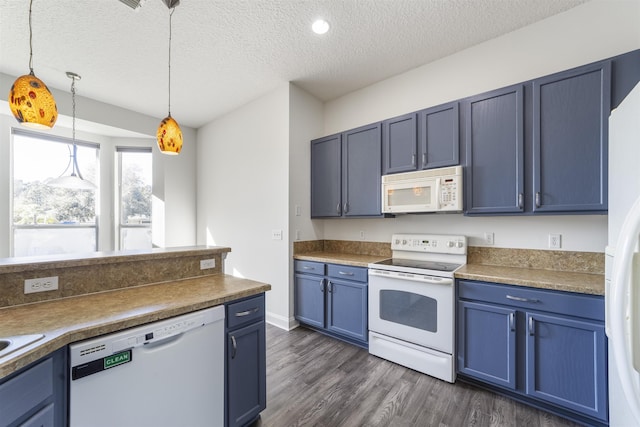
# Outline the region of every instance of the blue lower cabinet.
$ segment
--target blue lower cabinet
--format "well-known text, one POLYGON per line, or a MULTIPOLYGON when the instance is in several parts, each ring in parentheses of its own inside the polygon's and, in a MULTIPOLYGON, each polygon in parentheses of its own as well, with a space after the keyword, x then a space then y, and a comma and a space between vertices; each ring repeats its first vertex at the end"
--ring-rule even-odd
POLYGON ((302 324, 318 331, 368 349, 368 268, 335 264, 328 264, 296 260, 294 264, 296 273, 294 283, 294 306, 295 318, 302 324))
POLYGON ((367 308, 368 295, 367 294, 367 284, 343 280, 329 279, 327 283, 327 329, 332 332, 346 336, 361 341, 367 341, 368 337, 367 308))
POLYGON ((607 380, 606 371, 607 367, 606 358, 604 325, 589 321, 572 319, 559 316, 536 313, 527 313, 527 357, 526 394, 597 418, 606 419, 607 409, 606 389, 604 385, 607 380))
POLYGON ((325 281, 324 277, 310 275, 296 274, 294 283, 295 307, 295 317, 300 322, 320 328, 324 328, 324 303, 325 281))
POLYGON ((67 415, 67 396, 68 392, 67 379, 67 348, 65 347, 56 351, 51 355, 40 360, 0 381, 0 427, 14 426, 63 427, 68 424, 67 415))
POLYGON ((457 366, 459 378, 483 385, 527 403, 589 425, 608 425, 607 351, 604 327, 604 298, 596 296, 464 280, 458 280, 457 366))
POLYGON ((226 358, 225 397, 226 401, 225 410, 225 424, 229 427, 236 427, 247 426, 257 419, 262 411, 266 408, 266 350, 264 306, 264 294, 231 303, 227 306, 226 358))
POLYGON ((476 378, 514 390, 516 389, 516 345, 515 310, 489 304, 461 301, 458 304, 458 323, 464 326, 458 335, 458 371, 476 378))

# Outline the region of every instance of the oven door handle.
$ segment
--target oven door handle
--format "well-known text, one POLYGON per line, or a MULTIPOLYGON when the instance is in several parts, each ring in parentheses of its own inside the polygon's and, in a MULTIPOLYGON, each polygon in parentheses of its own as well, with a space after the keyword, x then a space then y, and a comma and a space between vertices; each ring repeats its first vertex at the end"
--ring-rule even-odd
POLYGON ((369 276, 377 276, 397 280, 404 280, 417 282, 421 283, 441 285, 453 285, 453 278, 448 278, 436 277, 432 276, 416 274, 386 271, 387 270, 381 270, 369 269, 369 276))

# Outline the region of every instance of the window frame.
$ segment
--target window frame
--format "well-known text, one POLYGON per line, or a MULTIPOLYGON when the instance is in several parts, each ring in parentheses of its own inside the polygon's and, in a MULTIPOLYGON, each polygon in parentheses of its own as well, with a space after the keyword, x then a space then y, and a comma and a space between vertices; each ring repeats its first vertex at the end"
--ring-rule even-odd
MULTIPOLYGON (((114 220, 114 227, 115 231, 114 236, 114 248, 119 251, 124 250, 122 247, 122 233, 123 229, 149 229, 152 233, 153 216, 148 224, 123 224, 122 211, 122 163, 122 154, 127 153, 148 153, 151 157, 152 167, 153 169, 153 156, 151 147, 137 146, 115 146, 116 166, 116 176, 114 180, 115 187, 114 220)), ((153 192, 153 176, 151 176, 151 186, 153 192)))
POLYGON ((15 235, 17 229, 71 229, 86 228, 95 230, 95 252, 99 252, 100 224, 100 212, 99 208, 100 204, 100 144, 86 141, 79 140, 53 134, 48 134, 19 128, 11 127, 10 136, 11 149, 10 160, 9 187, 9 218, 10 222, 9 245, 9 253, 11 257, 15 257, 15 235), (71 145, 75 143, 78 146, 96 149, 96 174, 95 206, 94 204, 95 215, 93 225, 86 224, 36 224, 18 225, 14 223, 15 193, 14 195, 15 183, 15 150, 14 148, 16 135, 29 138, 63 144, 71 145))

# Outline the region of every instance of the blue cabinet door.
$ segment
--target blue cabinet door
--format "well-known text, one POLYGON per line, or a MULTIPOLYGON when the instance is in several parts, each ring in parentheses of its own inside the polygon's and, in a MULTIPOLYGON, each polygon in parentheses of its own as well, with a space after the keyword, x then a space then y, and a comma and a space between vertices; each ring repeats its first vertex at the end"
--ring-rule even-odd
POLYGON ((610 112, 611 72, 611 62, 604 62, 557 74, 533 81, 533 101, 534 193, 533 212, 603 212, 607 210, 608 143, 608 117, 610 112))
POLYGON ((342 205, 341 184, 342 180, 341 145, 341 135, 338 134, 311 141, 311 217, 338 217, 342 215, 342 205))
POLYGON ((371 124, 343 133, 343 152, 342 156, 343 172, 343 201, 342 211, 344 216, 381 216, 381 123, 371 124))
POLYGON ((607 369, 604 327, 601 322, 593 322, 553 315, 528 312, 526 316, 527 322, 527 352, 526 393, 531 396, 602 420, 607 420, 607 369))
POLYGON ((458 306, 458 371, 474 378, 514 390, 516 389, 516 313, 514 309, 488 304, 464 301, 459 301, 458 306))
POLYGON ((246 425, 257 417, 260 412, 266 408, 266 358, 265 327, 264 320, 227 333, 227 354, 228 368, 227 373, 228 427, 238 427, 246 425))
POLYGON ((418 116, 419 126, 418 133, 420 152, 420 169, 426 169, 459 165, 459 102, 450 103, 430 108, 419 112, 418 116))
POLYGON ((412 113, 386 120, 382 123, 383 175, 402 172, 413 171, 417 169, 417 161, 418 157, 417 148, 417 117, 416 113, 412 113))
POLYGON ((466 155, 468 164, 465 182, 467 214, 500 213, 515 213, 522 212, 524 208, 524 176, 523 85, 516 85, 467 99, 464 103, 465 113, 466 155))
POLYGON ((332 332, 358 340, 363 342, 367 341, 368 335, 367 285, 363 283, 334 279, 329 278, 327 284, 327 329, 332 332))
POLYGON ((296 274, 294 282, 294 293, 295 297, 294 306, 295 318, 299 321, 320 328, 324 328, 325 296, 325 279, 319 276, 296 274))

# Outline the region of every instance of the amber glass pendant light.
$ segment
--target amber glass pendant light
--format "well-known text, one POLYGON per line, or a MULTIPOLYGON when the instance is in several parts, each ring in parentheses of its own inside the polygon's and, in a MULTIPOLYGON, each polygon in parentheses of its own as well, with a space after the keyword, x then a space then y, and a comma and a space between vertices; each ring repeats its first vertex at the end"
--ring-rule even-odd
POLYGON ((168 68, 169 72, 168 87, 168 116, 161 121, 157 131, 157 143, 161 152, 167 154, 176 155, 180 153, 183 143, 183 138, 181 130, 177 122, 172 118, 170 109, 171 107, 171 26, 172 15, 179 1, 165 0, 166 4, 170 8, 169 21, 169 64, 168 68))
POLYGON ((35 76, 33 68, 32 27, 32 6, 33 0, 30 0, 29 7, 29 44, 30 50, 29 63, 30 73, 19 77, 12 85, 8 97, 10 110, 19 123, 29 127, 45 129, 53 127, 57 119, 58 114, 56 104, 53 96, 45 84, 40 79, 35 76))

